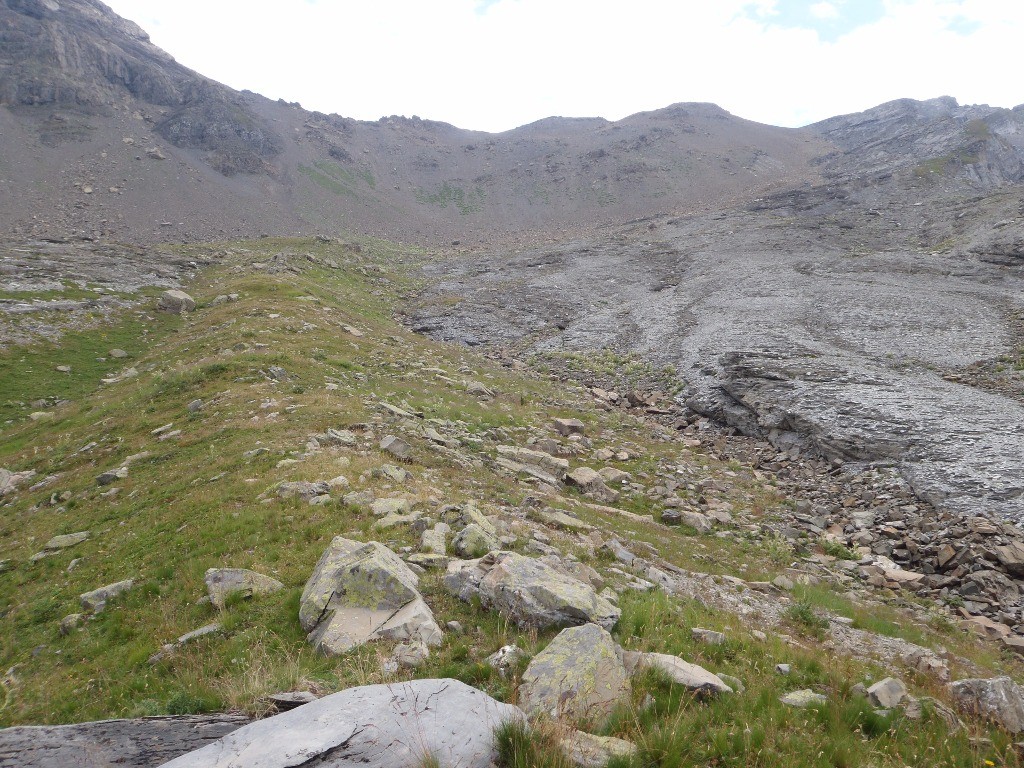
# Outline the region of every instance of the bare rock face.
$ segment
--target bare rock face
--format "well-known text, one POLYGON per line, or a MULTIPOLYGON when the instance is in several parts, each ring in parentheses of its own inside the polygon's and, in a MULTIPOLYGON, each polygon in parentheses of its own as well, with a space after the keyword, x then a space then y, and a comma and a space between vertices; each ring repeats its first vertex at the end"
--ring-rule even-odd
POLYGON ((522 627, 570 626, 592 622, 607 629, 613 628, 621 612, 611 602, 597 594, 592 586, 576 579, 544 562, 511 552, 492 552, 478 560, 454 561, 449 564, 445 585, 451 593, 466 601, 477 595, 485 607, 499 611, 522 627))
POLYGON ((616 646, 609 633, 594 623, 565 629, 541 652, 534 657, 523 674, 519 692, 521 707, 532 718, 541 717, 574 720, 598 720, 607 717, 619 702, 629 696, 630 686, 625 668, 619 657, 616 646))
POLYGON ((307 583, 301 599, 299 619, 311 642, 322 652, 329 655, 339 654, 372 640, 387 639, 403 641, 418 640, 430 646, 439 645, 443 636, 430 609, 417 590, 418 578, 390 549, 376 542, 365 544, 337 536, 321 557, 307 583))
POLYGON ((1015 735, 1024 731, 1024 690, 1008 677, 1001 677, 989 679, 968 679, 956 681, 948 686, 957 707, 963 712, 984 718, 996 723, 1015 735))
MULTIPOLYGON (((0 5, 0 104, 78 109, 87 112, 122 104, 127 96, 167 109, 168 115, 155 126, 162 137, 173 144, 205 151, 207 162, 224 175, 268 172, 269 162, 284 149, 282 139, 246 105, 240 95, 183 67, 150 41, 148 34, 132 22, 122 18, 101 3, 86 0, 17 0, 0 5)), ((66 139, 70 129, 50 131, 54 143, 66 139)))
POLYGON ((124 768, 155 768, 179 756, 200 748, 247 724, 250 719, 241 715, 210 715, 158 717, 93 722, 56 726, 24 726, 0 729, 0 768, 107 768, 114 765, 124 768))
POLYGON ((390 685, 376 685, 351 688, 244 727, 216 742, 166 764, 165 768, 280 768, 315 764, 324 768, 350 766, 365 768, 420 768, 432 757, 441 765, 465 768, 489 768, 496 757, 493 732, 501 723, 523 721, 522 712, 454 679, 428 679, 390 685))

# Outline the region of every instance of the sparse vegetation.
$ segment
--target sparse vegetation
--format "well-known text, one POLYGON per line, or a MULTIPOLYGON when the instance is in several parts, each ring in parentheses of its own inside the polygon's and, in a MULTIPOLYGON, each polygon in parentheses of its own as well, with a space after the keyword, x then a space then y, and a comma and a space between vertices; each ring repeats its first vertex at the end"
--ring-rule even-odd
POLYGON ((478 186, 468 191, 457 185, 446 181, 434 193, 421 190, 416 191, 416 200, 422 204, 436 206, 443 209, 451 205, 457 209, 461 215, 468 215, 482 211, 486 195, 485 191, 478 186))
MULTIPOLYGON (((601 410, 579 386, 535 373, 512 371, 475 354, 414 335, 391 321, 396 297, 408 287, 400 262, 420 257, 387 244, 366 242, 362 253, 382 265, 373 271, 338 244, 270 240, 236 245, 233 259, 205 273, 194 287, 201 313, 183 317, 127 314, 114 324, 68 335, 64 344, 19 348, 5 363, 22 371, 23 396, 7 390, 9 422, 0 433, 0 466, 57 476, 48 486, 5 500, 0 538, 15 567, 0 576, 0 666, 16 669, 0 717, 4 725, 235 709, 265 714, 264 695, 279 690, 328 691, 402 678, 381 668, 388 649, 371 643, 334 660, 314 653, 296 620, 302 584, 333 535, 383 539, 396 551, 417 543, 410 528, 376 531, 373 516, 358 505, 311 506, 298 499, 277 499, 272 489, 282 480, 312 480, 344 473, 354 489, 387 486, 428 510, 437 502, 475 499, 486 507, 514 509, 532 492, 488 465, 495 441, 521 443, 555 415, 579 417, 598 443, 631 446, 630 459, 614 463, 637 478, 652 477, 667 463, 685 461, 696 477, 730 477, 728 495, 737 511, 768 515, 786 502, 772 486, 737 465, 700 452, 681 460, 678 444, 653 434, 646 423, 619 411, 601 410), (309 434, 363 423, 381 425, 380 401, 423 412, 424 423, 459 426, 462 451, 480 463, 462 468, 432 451, 419 451, 408 467, 416 479, 405 487, 379 479, 386 458, 369 441, 361 449, 301 455, 309 434), (231 598, 222 612, 200 603, 205 568, 224 565, 252 568, 284 581, 285 589, 257 600, 231 598), (79 610, 77 595, 95 586, 134 576, 138 586, 65 637, 57 629, 62 617, 79 610), (129 349, 137 378, 100 386, 111 368, 87 362, 114 345, 129 349), (315 254, 319 261, 296 259, 297 270, 270 276, 235 268, 283 251, 315 254), (66 553, 28 562, 50 536, 88 529, 92 537, 66 553), (112 498, 96 485, 96 475, 143 451, 112 498), (29 392, 66 398, 48 422, 26 420, 29 392), (150 662, 162 644, 216 619, 222 629, 150 662), (68 360, 83 376, 72 389, 46 389, 53 365, 68 360), (469 399, 455 375, 460 370, 496 391, 494 399, 469 399), (180 437, 161 442, 151 432, 169 423, 182 430, 180 437), (212 295, 239 292, 238 302, 208 307, 212 295), (271 365, 288 372, 283 382, 268 376, 271 365), (196 399, 205 405, 192 413, 185 406, 196 399)), ((882 669, 863 659, 829 655, 817 645, 830 626, 826 615, 847 616, 857 628, 934 647, 944 645, 993 670, 1013 663, 984 650, 954 627, 909 624, 896 607, 857 602, 830 584, 798 585, 781 619, 803 638, 793 646, 773 634, 759 640, 737 615, 696 600, 623 590, 614 638, 627 649, 674 654, 743 682, 745 693, 699 701, 652 671, 635 677, 632 695, 597 732, 636 743, 639 755, 614 766, 761 765, 976 765, 986 758, 1017 766, 1005 734, 972 725, 989 743, 942 731, 939 719, 878 715, 849 689, 853 682, 877 678, 882 669), (779 696, 801 687, 827 693, 827 704, 799 712, 779 703, 779 696), (690 632, 695 626, 724 632, 725 643, 700 644, 690 632), (789 677, 772 671, 781 659, 793 666, 789 677)), ((425 572, 419 589, 439 619, 460 621, 466 634, 450 633, 414 675, 458 679, 504 701, 514 701, 524 668, 559 630, 520 630, 499 614, 453 598, 436 570, 425 572), (507 643, 523 648, 524 656, 502 675, 484 659, 507 643)), ((619 536, 633 549, 648 547, 678 568, 735 578, 771 580, 801 555, 782 535, 718 537, 629 520, 569 493, 552 504, 619 536)), ((498 734, 502 766, 567 766, 554 725, 533 728, 507 727, 498 734)), ((553 530, 553 540, 603 572, 618 565, 613 556, 553 530)), ((674 376, 609 354, 588 361, 594 370, 645 377, 674 376)), ((658 501, 626 487, 617 506, 639 514, 659 514, 658 501)), ((819 542, 834 557, 846 556, 834 542, 819 542)))

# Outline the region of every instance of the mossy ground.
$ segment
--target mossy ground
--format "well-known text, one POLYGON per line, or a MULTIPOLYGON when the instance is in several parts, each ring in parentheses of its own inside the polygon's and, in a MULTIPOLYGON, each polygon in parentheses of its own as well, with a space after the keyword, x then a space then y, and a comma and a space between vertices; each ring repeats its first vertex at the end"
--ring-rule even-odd
MULTIPOLYGON (((333 536, 380 540, 396 549, 416 543, 407 528, 374 533, 369 511, 335 502, 321 507, 275 497, 277 482, 347 476, 353 489, 408 497, 422 509, 474 499, 488 510, 517 507, 532 490, 489 465, 496 443, 520 445, 558 416, 581 418, 596 447, 628 447, 636 458, 615 464, 639 478, 653 478, 666 463, 686 464, 696 475, 730 480, 722 498, 753 518, 772 515, 786 503, 769 480, 669 439, 651 424, 623 412, 601 410, 582 389, 533 372, 513 370, 465 349, 437 344, 406 330, 393 320, 402 296, 413 287, 402 266, 422 256, 384 242, 363 242, 358 249, 320 242, 264 239, 256 242, 183 247, 188 254, 226 248, 231 255, 187 287, 201 307, 182 318, 155 312, 155 301, 127 311, 115 323, 65 336, 61 344, 13 349, 0 357, 0 468, 35 471, 46 486, 6 497, 0 510, 0 550, 13 567, 0 575, 0 669, 5 670, 0 724, 53 723, 122 716, 236 708, 259 713, 262 695, 300 686, 323 692, 389 679, 380 668, 391 649, 374 644, 337 658, 318 657, 307 643, 297 620, 300 590, 333 536), (376 449, 376 440, 401 424, 382 419, 381 402, 399 405, 459 435, 465 467, 418 441, 406 467, 414 478, 404 486, 374 473, 393 458, 376 449), (205 570, 222 566, 251 568, 283 581, 283 591, 251 601, 231 601, 222 613, 203 603, 205 570), (66 637, 57 630, 62 617, 80 610, 78 594, 129 577, 138 585, 66 637), (296 462, 310 434, 367 424, 374 437, 351 449, 324 451, 296 462), (152 665, 148 659, 162 644, 214 620, 223 628, 152 665), (34 563, 29 560, 53 535, 90 530, 89 541, 34 563), (142 451, 112 496, 94 478, 142 451), (51 421, 30 422, 31 401, 47 397, 71 401, 53 409, 51 421), (290 268, 272 274, 252 268, 280 252, 290 253, 290 268), (464 391, 468 381, 482 381, 497 397, 480 401, 464 391), (106 386, 99 380, 130 365, 139 376, 106 386), (128 361, 100 360, 112 346, 131 352, 128 361), (163 441, 152 431, 170 423, 181 435, 163 441), (215 295, 240 293, 239 301, 210 306, 215 295), (281 382, 267 375, 272 365, 288 372, 281 382), (73 375, 54 375, 55 365, 71 365, 73 375), (204 406, 193 413, 186 405, 197 398, 204 406)), ((936 719, 879 718, 849 691, 854 683, 884 675, 880 666, 823 648, 812 629, 795 616, 790 630, 800 644, 756 640, 738 616, 656 593, 624 595, 616 639, 628 648, 672 653, 743 680, 747 692, 709 702, 695 701, 653 674, 639 679, 631 702, 595 730, 628 738, 642 749, 636 765, 855 766, 1018 765, 1009 737, 980 723, 953 735, 936 719), (829 694, 828 705, 793 711, 777 702, 781 694, 806 686, 829 694), (723 646, 701 646, 689 636, 693 626, 723 630, 730 640, 723 646), (773 672, 780 660, 794 665, 789 678, 773 672)), ((801 556, 788 545, 739 536, 726 539, 640 522, 595 509, 571 492, 553 503, 639 547, 646 543, 678 567, 751 580, 770 578, 801 556)), ((519 669, 504 677, 483 661, 502 644, 516 643, 532 655, 555 633, 520 630, 499 616, 447 594, 437 572, 426 572, 419 586, 439 621, 462 623, 415 675, 457 677, 504 700, 514 700, 519 669)), ((1018 664, 940 619, 912 625, 897 604, 866 603, 820 584, 795 595, 808 609, 847 616, 864 629, 951 650, 989 671, 1019 671, 1018 664)), ((599 568, 608 562, 579 540, 551 530, 552 542, 599 568)), ((619 506, 641 514, 658 510, 644 494, 623 497, 619 506)), ((908 677, 916 693, 942 695, 941 685, 908 677)), ((516 765, 558 764, 550 753, 532 755, 516 765)))

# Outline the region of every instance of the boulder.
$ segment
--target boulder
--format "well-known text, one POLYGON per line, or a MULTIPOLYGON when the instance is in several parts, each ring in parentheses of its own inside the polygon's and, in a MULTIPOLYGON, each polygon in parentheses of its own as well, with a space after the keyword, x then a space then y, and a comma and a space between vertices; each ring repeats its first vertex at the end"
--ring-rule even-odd
POLYGON ((498 549, 500 545, 498 540, 494 535, 475 523, 471 523, 463 528, 455 537, 453 541, 453 548, 460 557, 468 558, 481 557, 491 551, 498 549))
POLYGON ((161 296, 158 303, 158 309, 169 313, 178 315, 194 311, 196 307, 196 303, 190 295, 180 290, 167 290, 161 296))
POLYGON ((19 486, 36 474, 34 470, 19 472, 14 472, 0 467, 0 498, 17 490, 19 486))
POLYGON ((452 505, 443 509, 441 513, 442 520, 458 532, 470 524, 476 524, 483 530, 492 535, 497 535, 497 530, 492 522, 477 508, 473 502, 468 502, 462 506, 452 505))
POLYGON ((891 709, 901 704, 908 696, 907 688, 901 680, 893 678, 886 678, 868 687, 867 696, 874 706, 884 709, 891 709))
POLYGON ((283 584, 279 581, 270 577, 251 570, 235 568, 215 568, 207 570, 204 577, 211 603, 218 609, 223 609, 229 596, 240 593, 244 599, 273 593, 283 588, 283 584))
POLYGON ((548 507, 541 509, 531 509, 529 515, 531 518, 557 529, 584 533, 594 530, 592 526, 579 519, 568 514, 562 510, 548 507))
POLYGON ((572 764, 581 768, 604 768, 612 758, 628 759, 636 753, 637 749, 635 745, 628 741, 613 737, 592 735, 581 731, 571 730, 568 734, 560 738, 560 745, 572 764))
POLYGON ((597 472, 606 483, 616 484, 620 484, 625 481, 632 480, 632 475, 629 473, 614 467, 604 467, 597 472))
POLYGON ((300 623, 317 649, 328 655, 339 654, 369 641, 380 639, 421 640, 431 646, 440 645, 442 634, 430 610, 417 590, 418 577, 394 552, 377 542, 363 543, 339 537, 333 540, 318 562, 304 589, 300 606, 300 623))
POLYGON ((564 629, 545 649, 534 657, 523 674, 519 689, 519 703, 529 717, 565 718, 571 721, 603 719, 609 716, 618 703, 628 697, 630 689, 627 673, 611 635, 597 624, 585 624, 564 629))
POLYGON ((542 451, 503 445, 498 445, 497 450, 499 456, 513 462, 537 467, 552 476, 557 480, 563 479, 569 468, 569 463, 567 459, 555 457, 542 451))
POLYGON ((403 440, 397 437, 389 435, 382 439, 379 445, 380 449, 398 459, 405 460, 411 456, 412 452, 412 448, 410 444, 403 440))
POLYGON ((724 643, 726 639, 724 633, 716 631, 699 628, 691 628, 691 637, 696 641, 708 645, 720 645, 724 643))
POLYGON ((599 473, 588 467, 579 467, 565 475, 565 483, 578 488, 585 495, 600 501, 608 503, 616 501, 619 494, 607 486, 599 473))
POLYGON ((429 553, 437 555, 445 555, 447 551, 446 538, 450 531, 450 526, 446 523, 437 523, 432 529, 424 530, 421 536, 421 548, 424 553, 429 553))
POLYGON ((992 721, 1014 734, 1024 732, 1024 690, 1008 676, 988 679, 968 679, 956 681, 949 685, 949 690, 956 706, 963 712, 992 721))
POLYGON ((584 434, 585 430, 585 426, 583 422, 577 419, 571 418, 557 418, 553 420, 553 425, 558 433, 563 436, 578 435, 584 434))
POLYGON ((664 654, 624 651, 623 658, 626 668, 632 674, 640 669, 649 668, 657 669, 668 676, 674 684, 675 683, 701 696, 710 696, 722 693, 733 693, 732 689, 716 675, 698 665, 687 662, 676 656, 664 654))
POLYGON ((329 483, 322 481, 311 482, 305 481, 287 481, 279 483, 276 490, 277 495, 283 499, 298 497, 308 501, 329 493, 331 489, 329 483))
POLYGON ((404 498, 384 498, 372 501, 370 505, 372 514, 379 517, 385 517, 389 515, 402 515, 410 513, 412 508, 410 501, 404 498))
POLYGON ((1009 545, 995 547, 994 552, 997 558, 1007 572, 1019 578, 1024 578, 1024 541, 1011 541, 1009 545))
POLYGON ((288 766, 315 765, 327 768, 358 765, 362 768, 420 768, 432 758, 440 765, 467 768, 489 768, 496 758, 494 730, 504 722, 521 722, 524 716, 518 708, 496 701, 484 693, 453 679, 428 679, 385 685, 361 686, 330 695, 278 715, 252 723, 203 748, 167 763, 163 768, 284 768, 288 766))
POLYGON ((619 618, 620 610, 608 600, 596 594, 592 586, 559 571, 546 563, 513 552, 493 552, 476 560, 450 562, 444 582, 451 593, 468 602, 476 595, 484 607, 496 610, 522 627, 570 626, 592 622, 610 630, 619 618))
POLYGON ((104 610, 108 601, 131 589, 134 585, 133 579, 128 579, 98 588, 89 592, 80 595, 80 599, 81 603, 86 610, 94 614, 98 614, 104 610))

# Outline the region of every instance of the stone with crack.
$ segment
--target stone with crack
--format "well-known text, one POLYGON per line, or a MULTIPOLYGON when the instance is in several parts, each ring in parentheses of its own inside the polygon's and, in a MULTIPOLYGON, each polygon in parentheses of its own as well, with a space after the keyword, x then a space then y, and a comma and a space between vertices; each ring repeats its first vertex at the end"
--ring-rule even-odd
POLYGON ((318 650, 327 655, 336 655, 373 640, 388 639, 401 641, 420 640, 430 646, 441 644, 442 633, 431 611, 418 591, 418 577, 395 553, 378 542, 362 543, 338 536, 334 539, 321 557, 307 583, 301 598, 299 618, 309 640, 318 650))
POLYGON ((310 702, 290 711, 252 723, 203 748, 166 763, 162 768, 271 768, 315 764, 324 768, 358 765, 364 768, 419 768, 434 759, 441 765, 465 768, 489 768, 497 758, 494 731, 504 723, 525 721, 520 709, 497 701, 484 693, 454 679, 428 679, 392 684, 355 687, 310 702))

